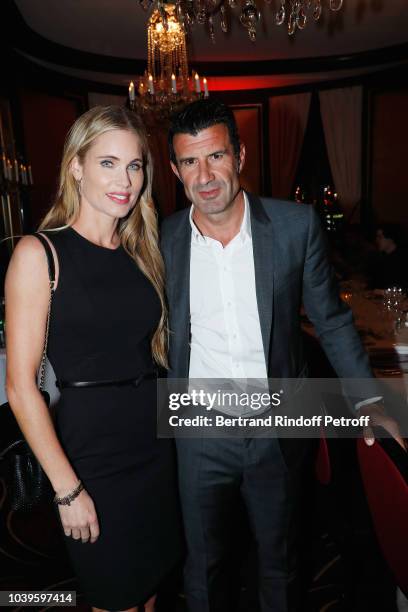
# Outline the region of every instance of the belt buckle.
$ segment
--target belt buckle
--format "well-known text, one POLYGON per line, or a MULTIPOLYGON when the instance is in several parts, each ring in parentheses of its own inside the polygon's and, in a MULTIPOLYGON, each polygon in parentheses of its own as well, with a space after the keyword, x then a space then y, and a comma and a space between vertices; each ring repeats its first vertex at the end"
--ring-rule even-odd
POLYGON ((144 374, 141 374, 138 378, 133 380, 132 382, 132 386, 137 387, 138 387, 140 383, 143 379, 144 378, 144 374))

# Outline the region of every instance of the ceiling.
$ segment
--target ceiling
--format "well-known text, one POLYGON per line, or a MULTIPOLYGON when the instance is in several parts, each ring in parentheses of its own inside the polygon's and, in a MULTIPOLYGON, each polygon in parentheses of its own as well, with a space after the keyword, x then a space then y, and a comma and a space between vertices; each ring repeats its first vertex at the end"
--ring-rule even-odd
MULTIPOLYGON (((305 30, 292 37, 288 36, 284 27, 278 27, 272 22, 278 1, 272 0, 270 4, 259 2, 263 15, 258 38, 255 44, 250 41, 244 28, 239 24, 236 15, 231 21, 231 33, 223 34, 216 19, 216 44, 212 44, 204 26, 196 26, 193 33, 190 57, 197 61, 231 61, 277 59, 349 54, 408 42, 408 0, 344 0, 343 9, 337 13, 325 12, 319 22, 310 22, 305 30)), ((28 26, 44 37, 54 42, 83 51, 117 57, 146 59, 146 21, 148 16, 137 0, 14 0, 28 26)), ((239 15, 239 7, 232 12, 239 15)), ((322 0, 325 6, 329 0, 322 0)))
MULTIPOLYGON (((274 16, 279 0, 271 0, 269 4, 262 0, 256 0, 262 12, 262 18, 256 43, 251 43, 245 30, 238 22, 239 7, 231 11, 230 32, 225 35, 220 29, 219 18, 215 18, 216 34, 216 44, 212 44, 205 27, 196 25, 189 42, 190 62, 228 62, 239 70, 239 62, 253 62, 254 69, 258 61, 288 61, 292 67, 285 72, 296 73, 296 60, 342 56, 346 63, 348 56, 377 50, 377 64, 381 64, 381 49, 398 45, 408 45, 408 0, 344 0, 343 9, 336 14, 325 10, 320 22, 310 21, 305 30, 288 37, 285 26, 277 27, 274 23, 274 16)), ((12 0, 26 25, 37 35, 48 41, 74 50, 106 57, 106 61, 118 58, 129 60, 145 60, 147 55, 146 24, 148 14, 141 7, 138 0, 12 0)), ((24 52, 34 61, 49 63, 49 68, 65 72, 74 70, 79 78, 91 78, 89 72, 81 77, 81 66, 71 64, 67 52, 64 60, 37 55, 25 46, 24 52)), ((98 66, 99 80, 103 71, 105 82, 127 82, 129 70, 112 70, 112 63, 107 70, 98 66)), ((258 68, 257 74, 270 74, 270 69, 267 73, 258 68)), ((328 0, 321 0, 324 6, 328 6, 328 0)))

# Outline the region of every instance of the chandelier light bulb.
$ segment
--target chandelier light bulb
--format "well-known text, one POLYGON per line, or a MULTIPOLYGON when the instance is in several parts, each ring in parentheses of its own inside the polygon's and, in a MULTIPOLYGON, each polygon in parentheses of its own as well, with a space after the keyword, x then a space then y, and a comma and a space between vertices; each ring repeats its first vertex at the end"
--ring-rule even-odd
POLYGON ((135 99, 135 89, 133 81, 131 81, 129 85, 129 99, 132 103, 135 99))
POLYGON ((201 93, 201 85, 199 76, 197 72, 195 74, 195 89, 196 93, 201 93))
POLYGON ((208 98, 209 97, 209 93, 207 79, 205 78, 203 79, 204 93, 204 98, 208 98))

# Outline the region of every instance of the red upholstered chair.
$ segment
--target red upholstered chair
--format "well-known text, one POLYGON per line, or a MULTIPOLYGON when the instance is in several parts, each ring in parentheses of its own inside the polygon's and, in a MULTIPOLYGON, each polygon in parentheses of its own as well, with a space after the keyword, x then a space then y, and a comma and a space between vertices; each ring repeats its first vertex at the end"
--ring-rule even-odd
POLYGON ((377 537, 385 559, 391 570, 400 589, 407 597, 408 591, 408 455, 394 440, 385 438, 376 442, 370 447, 366 445, 363 439, 358 439, 357 444, 358 459, 362 478, 377 537))
POLYGON ((328 446, 326 438, 322 429, 321 432, 318 451, 317 453, 315 467, 315 472, 317 480, 323 485, 327 485, 330 483, 332 474, 331 473, 331 467, 328 446))

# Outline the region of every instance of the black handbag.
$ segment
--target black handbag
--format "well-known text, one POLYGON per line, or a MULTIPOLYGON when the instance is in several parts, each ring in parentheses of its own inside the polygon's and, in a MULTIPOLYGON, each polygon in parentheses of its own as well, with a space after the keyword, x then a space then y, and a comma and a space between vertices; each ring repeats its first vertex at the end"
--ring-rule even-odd
MULTIPOLYGON (((16 511, 29 511, 41 502, 51 500, 53 494, 51 485, 47 477, 26 441, 8 403, 0 405, 0 464, 6 487, 8 507, 16 511)), ((42 235, 37 233, 35 235, 43 245, 47 256, 50 287, 50 293, 43 352, 38 375, 39 382, 38 387, 41 392, 48 407, 50 403, 50 396, 44 389, 46 359, 52 302, 54 293, 55 273, 54 258, 48 242, 42 235)))

